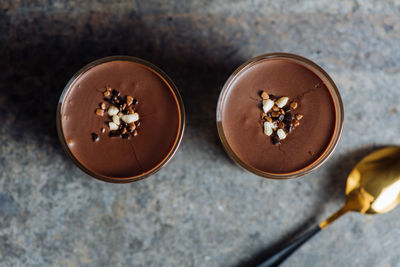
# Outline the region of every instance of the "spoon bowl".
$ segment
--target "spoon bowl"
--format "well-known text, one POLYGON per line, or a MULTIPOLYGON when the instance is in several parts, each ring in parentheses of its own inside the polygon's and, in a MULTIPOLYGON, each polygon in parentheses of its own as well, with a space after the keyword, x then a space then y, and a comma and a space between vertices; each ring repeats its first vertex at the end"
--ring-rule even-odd
POLYGON ((374 152, 362 159, 354 168, 349 175, 346 185, 346 189, 345 191, 348 201, 352 201, 355 195, 360 197, 358 199, 363 200, 357 211, 369 214, 384 213, 389 211, 396 207, 400 202, 400 147, 387 147, 374 152))
POLYGON ((266 260, 257 266, 262 267, 277 266, 290 256, 296 250, 303 244, 322 229, 324 229, 334 221, 349 211, 355 211, 364 214, 378 214, 385 213, 395 208, 400 202, 400 146, 392 146, 375 151, 363 158, 353 169, 350 173, 347 180, 345 192, 346 196, 346 201, 344 205, 330 217, 301 236, 293 241, 281 247, 271 255, 267 255, 266 260))

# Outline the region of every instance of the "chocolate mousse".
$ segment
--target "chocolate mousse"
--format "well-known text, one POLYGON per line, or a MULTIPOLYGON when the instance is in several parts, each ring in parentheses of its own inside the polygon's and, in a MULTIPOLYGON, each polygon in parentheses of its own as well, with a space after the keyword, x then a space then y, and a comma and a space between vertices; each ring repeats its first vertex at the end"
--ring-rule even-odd
POLYGON ((297 60, 283 57, 264 58, 248 64, 239 71, 229 82, 225 87, 225 92, 219 105, 223 135, 231 151, 245 164, 263 173, 282 174, 293 173, 305 168, 317 160, 327 148, 333 137, 337 121, 335 104, 330 91, 320 77, 304 64, 297 60))
POLYGON ((82 169, 93 176, 104 180, 141 178, 162 166, 175 151, 181 139, 183 130, 183 107, 179 94, 159 71, 145 62, 127 59, 115 58, 102 62, 84 70, 69 86, 65 91, 59 111, 59 133, 67 152, 82 169))

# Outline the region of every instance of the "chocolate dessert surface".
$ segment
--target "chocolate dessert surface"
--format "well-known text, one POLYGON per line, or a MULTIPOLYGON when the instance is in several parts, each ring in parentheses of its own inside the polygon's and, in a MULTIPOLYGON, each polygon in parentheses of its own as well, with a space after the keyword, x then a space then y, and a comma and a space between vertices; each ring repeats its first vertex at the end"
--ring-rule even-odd
POLYGON ((308 166, 318 159, 331 142, 336 123, 335 108, 331 93, 319 76, 304 65, 291 59, 281 58, 269 58, 254 62, 245 67, 231 80, 221 105, 222 111, 222 127, 227 143, 238 158, 246 164, 262 172, 281 174, 295 172, 308 166))
POLYGON ((97 175, 114 178, 130 178, 149 172, 160 165, 171 152, 178 139, 182 117, 177 97, 168 83, 153 69, 140 63, 124 60, 115 60, 94 66, 81 74, 71 85, 66 93, 60 110, 61 118, 61 126, 66 145, 76 160, 87 169, 97 175))

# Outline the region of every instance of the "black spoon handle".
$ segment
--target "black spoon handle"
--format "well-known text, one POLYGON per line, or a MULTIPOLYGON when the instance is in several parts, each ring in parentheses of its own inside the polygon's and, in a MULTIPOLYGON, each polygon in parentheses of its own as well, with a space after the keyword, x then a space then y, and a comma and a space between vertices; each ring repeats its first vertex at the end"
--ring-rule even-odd
POLYGON ((317 225, 301 236, 294 240, 286 244, 285 244, 276 251, 271 255, 262 263, 256 266, 259 267, 271 267, 280 265, 283 261, 284 261, 295 251, 308 240, 321 230, 320 226, 318 225, 317 225))

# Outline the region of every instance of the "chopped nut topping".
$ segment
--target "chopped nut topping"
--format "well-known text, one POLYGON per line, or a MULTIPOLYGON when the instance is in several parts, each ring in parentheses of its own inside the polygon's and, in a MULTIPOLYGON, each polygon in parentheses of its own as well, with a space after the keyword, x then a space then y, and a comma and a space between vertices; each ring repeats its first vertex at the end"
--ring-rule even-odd
POLYGON ((132 132, 136 129, 136 125, 134 124, 130 124, 128 127, 129 132, 132 132))
POLYGON ((139 120, 139 114, 137 113, 132 113, 134 114, 124 115, 120 118, 125 122, 129 124, 130 123, 135 122, 139 120))
POLYGON ((120 125, 120 119, 117 115, 113 115, 112 118, 113 121, 116 125, 120 125))
MULTIPOLYGON (((100 102, 99 105, 100 108, 96 109, 96 114, 100 116, 108 115, 110 120, 112 121, 108 121, 109 135, 111 137, 118 137, 128 139, 132 136, 138 135, 137 128, 140 124, 140 117, 133 106, 139 102, 136 99, 129 95, 125 96, 121 96, 120 92, 116 89, 106 85, 106 89, 103 93, 104 97, 104 102, 100 102)), ((107 129, 101 128, 101 133, 105 133, 107 129)), ((92 134, 92 140, 94 138, 92 134)))
POLYGON ((298 103, 294 101, 290 103, 290 108, 293 109, 297 109, 298 105, 298 103))
POLYGON ((116 130, 119 128, 118 125, 113 122, 109 122, 109 127, 111 131, 116 130))
POLYGON ((266 121, 265 123, 264 121, 264 132, 267 136, 271 136, 273 132, 272 125, 272 123, 266 121))
POLYGON ((267 100, 265 99, 269 99, 269 97, 268 92, 267 94, 264 90, 261 94, 261 98, 267 100))
POLYGON ((303 117, 303 115, 301 114, 296 114, 295 116, 296 120, 301 120, 303 117))
POLYGON ((287 135, 286 134, 284 130, 282 129, 278 129, 277 132, 277 134, 280 140, 281 140, 285 139, 287 135))
POLYGON ((273 111, 272 113, 271 111, 271 116, 274 118, 279 117, 280 113, 277 111, 273 111))
POLYGON ((118 108, 114 106, 110 106, 107 112, 110 117, 112 117, 114 115, 118 114, 119 110, 118 108))
POLYGON ((128 95, 127 97, 126 95, 126 103, 128 106, 132 104, 133 102, 133 97, 128 95))
POLYGON ((265 92, 262 92, 260 95, 262 99, 262 111, 261 116, 263 123, 263 131, 265 135, 269 136, 272 143, 276 145, 280 145, 282 140, 286 139, 288 134, 292 132, 295 128, 299 126, 300 124, 299 120, 303 119, 303 114, 298 114, 294 115, 290 112, 298 107, 298 103, 294 101, 289 103, 289 98, 284 96, 277 97, 273 95, 269 95, 265 92))
POLYGON ((265 99, 267 100, 263 100, 263 109, 264 113, 268 113, 268 112, 274 105, 274 101, 273 101, 270 99, 265 99))
POLYGON ((276 102, 276 104, 279 108, 283 108, 287 103, 289 99, 288 97, 280 97, 276 102))
POLYGON ((99 108, 97 109, 96 109, 95 113, 97 114, 95 115, 102 116, 104 115, 104 110, 99 108))

